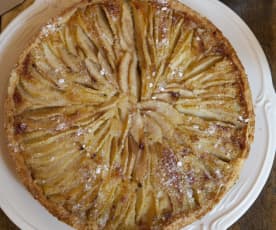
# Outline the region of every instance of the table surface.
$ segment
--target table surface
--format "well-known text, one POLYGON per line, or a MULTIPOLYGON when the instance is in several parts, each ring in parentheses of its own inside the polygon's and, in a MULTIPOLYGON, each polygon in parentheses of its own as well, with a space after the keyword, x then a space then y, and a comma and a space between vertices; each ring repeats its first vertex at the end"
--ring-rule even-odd
MULTIPOLYGON (((263 48, 270 64, 273 78, 274 88, 276 85, 276 0, 220 0, 223 2, 236 12, 248 25, 255 34, 263 48)), ((259 197, 243 217, 230 228, 230 230, 271 230, 276 229, 276 164, 275 162, 269 178, 262 192, 259 197)), ((19 13, 33 2, 33 0, 26 0, 24 4, 12 10, 1 17, 1 30, 3 30, 8 23, 19 13)), ((18 229, 5 215, 0 208, 0 230, 16 230, 18 229)))

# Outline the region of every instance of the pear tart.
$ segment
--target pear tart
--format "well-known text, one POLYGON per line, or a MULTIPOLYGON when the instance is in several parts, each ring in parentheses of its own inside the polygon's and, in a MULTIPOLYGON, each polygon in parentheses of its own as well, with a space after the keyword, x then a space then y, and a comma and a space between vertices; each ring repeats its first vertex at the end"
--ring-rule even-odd
POLYGON ((31 193, 56 217, 78 229, 177 229, 191 223, 212 209, 237 179, 241 165, 246 157, 253 137, 254 119, 250 92, 245 72, 234 50, 219 30, 207 20, 177 1, 142 1, 137 0, 85 1, 79 3, 45 25, 29 47, 25 49, 11 75, 6 106, 7 116, 6 126, 10 153, 16 164, 16 168, 22 180, 31 193))

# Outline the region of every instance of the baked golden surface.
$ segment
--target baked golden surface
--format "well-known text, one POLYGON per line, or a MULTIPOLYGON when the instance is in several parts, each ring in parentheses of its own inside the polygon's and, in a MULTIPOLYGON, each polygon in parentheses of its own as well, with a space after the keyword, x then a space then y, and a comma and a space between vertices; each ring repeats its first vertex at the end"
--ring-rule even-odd
POLYGON ((246 157, 253 137, 254 118, 249 87, 245 73, 232 47, 217 28, 189 8, 175 1, 145 1, 133 0, 95 1, 81 2, 44 26, 38 36, 22 55, 11 75, 6 106, 8 115, 6 125, 10 151, 22 180, 33 195, 55 216, 76 228, 83 229, 177 229, 192 222, 206 213, 217 203, 237 179, 241 165, 246 157))

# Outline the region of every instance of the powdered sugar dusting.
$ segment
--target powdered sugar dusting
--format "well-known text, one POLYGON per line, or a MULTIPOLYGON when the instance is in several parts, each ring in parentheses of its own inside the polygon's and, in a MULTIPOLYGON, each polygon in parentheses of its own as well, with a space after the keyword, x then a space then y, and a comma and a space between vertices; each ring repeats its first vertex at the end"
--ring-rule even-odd
POLYGON ((59 123, 56 128, 56 131, 60 131, 65 129, 67 126, 68 125, 64 122, 60 123, 59 123))
POLYGON ((83 129, 81 128, 79 128, 76 133, 77 136, 79 136, 83 135, 83 129))
POLYGON ((103 76, 107 75, 107 72, 104 68, 100 70, 100 74, 103 76))
POLYGON ((249 122, 249 119, 247 118, 242 117, 244 116, 240 116, 239 115, 238 120, 242 122, 247 123, 249 122))
POLYGON ((177 160, 176 155, 170 150, 167 149, 163 151, 163 155, 161 165, 162 163, 161 170, 162 172, 161 183, 165 186, 170 190, 172 190, 178 194, 182 193, 183 191, 182 190, 184 186, 184 184, 183 184, 185 180, 184 175, 181 173, 182 169, 181 171, 182 162, 178 161, 177 160))
POLYGON ((207 130, 207 133, 211 135, 213 135, 216 131, 216 126, 212 125, 210 125, 207 130))
POLYGON ((64 84, 65 82, 65 80, 63 79, 59 79, 58 82, 60 84, 64 84))
POLYGON ((157 3, 165 5, 166 4, 168 4, 168 0, 157 0, 157 3))
POLYGON ((42 34, 47 37, 52 33, 56 32, 60 30, 60 26, 57 24, 48 24, 42 28, 42 34))
POLYGON ((95 171, 96 174, 98 175, 108 171, 108 169, 109 169, 107 165, 101 165, 97 166, 97 167, 95 171))

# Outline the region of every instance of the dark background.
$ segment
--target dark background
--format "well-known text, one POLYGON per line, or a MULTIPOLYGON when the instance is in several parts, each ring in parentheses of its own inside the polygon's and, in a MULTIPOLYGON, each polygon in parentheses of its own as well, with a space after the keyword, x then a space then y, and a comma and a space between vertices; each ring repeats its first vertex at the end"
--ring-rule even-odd
MULTIPOLYGON (((274 87, 276 86, 276 0, 220 0, 237 13, 248 25, 254 33, 261 44, 269 61, 273 77, 274 87)), ((259 197, 243 217, 230 228, 230 230, 276 230, 276 164, 274 161, 274 165, 267 183, 259 197)), ((6 217, 4 213, 0 210, 0 230, 17 230, 18 228, 6 217)))

